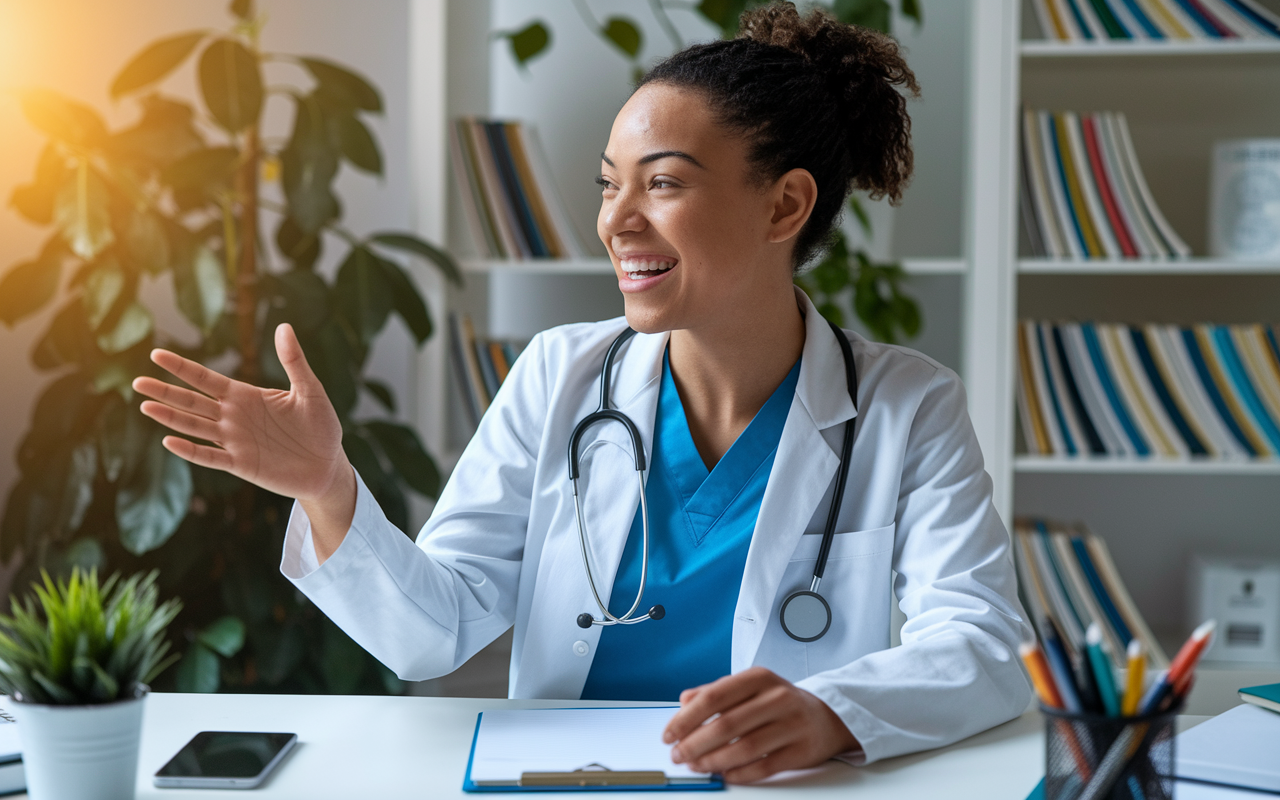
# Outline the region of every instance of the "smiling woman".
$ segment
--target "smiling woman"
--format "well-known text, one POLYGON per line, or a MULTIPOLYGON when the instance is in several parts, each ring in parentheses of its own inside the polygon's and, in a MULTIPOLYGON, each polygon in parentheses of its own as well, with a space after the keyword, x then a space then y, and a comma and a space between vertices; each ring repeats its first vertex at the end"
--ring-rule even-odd
POLYGON ((1031 693, 1014 652, 1029 630, 1019 605, 1006 532, 991 503, 991 487, 956 374, 918 352, 876 343, 831 325, 792 283, 793 270, 823 246, 852 188, 896 198, 911 173, 910 124, 899 89, 916 90, 914 77, 891 38, 776 2, 743 14, 739 39, 692 46, 653 68, 618 114, 601 157, 598 233, 609 252, 627 311, 624 319, 556 328, 537 335, 517 360, 459 461, 415 545, 393 528, 341 450, 341 430, 291 332, 282 328, 276 342, 292 388, 274 397, 157 352, 155 361, 215 399, 143 380, 147 414, 191 436, 228 443, 224 454, 170 436, 165 446, 218 467, 245 453, 246 477, 297 498, 286 532, 281 571, 360 644, 406 679, 428 679, 455 670, 496 637, 514 627, 510 692, 516 698, 679 700, 682 707, 664 733, 674 761, 742 783, 838 757, 856 764, 953 742, 1022 713, 1031 693), (906 614, 899 647, 889 648, 890 596, 906 614))

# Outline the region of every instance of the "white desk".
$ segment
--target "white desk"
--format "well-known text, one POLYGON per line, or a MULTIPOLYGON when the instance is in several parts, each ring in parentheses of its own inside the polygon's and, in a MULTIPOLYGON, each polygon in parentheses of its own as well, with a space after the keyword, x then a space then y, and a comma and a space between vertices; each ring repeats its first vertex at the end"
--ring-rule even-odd
MULTIPOLYGON (((467 795, 460 790, 477 714, 484 709, 519 707, 564 707, 567 702, 398 697, 154 694, 147 699, 137 786, 137 800, 368 800, 504 797, 500 795, 467 795), (262 788, 255 791, 155 789, 150 778, 191 736, 202 730, 252 730, 297 732, 300 743, 262 788)), ((1038 714, 1031 713, 948 748, 897 758, 859 769, 832 761, 817 769, 785 776, 773 786, 729 787, 728 792, 739 797, 754 796, 762 799, 847 800, 939 800, 1022 800, 1043 775, 1043 724, 1038 714)), ((539 793, 533 797, 642 797, 637 794, 539 793)), ((653 795, 714 800, 720 793, 694 792, 653 795)), ((578 702, 571 705, 634 705, 578 702)))

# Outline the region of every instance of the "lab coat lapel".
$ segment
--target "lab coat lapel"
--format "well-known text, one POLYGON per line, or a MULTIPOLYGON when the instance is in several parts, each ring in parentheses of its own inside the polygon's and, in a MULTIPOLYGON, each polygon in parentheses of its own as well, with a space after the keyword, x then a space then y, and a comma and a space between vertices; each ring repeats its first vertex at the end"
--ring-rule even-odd
MULTIPOLYGON (((731 671, 736 673, 752 665, 767 626, 773 624, 782 574, 833 480, 839 463, 839 453, 822 435, 823 430, 853 419, 857 412, 847 393, 843 356, 829 326, 806 295, 797 289, 797 301, 805 317, 806 335, 796 393, 786 421, 762 501, 748 554, 733 623, 731 671)), ((804 586, 784 587, 788 592, 809 587, 804 586)))

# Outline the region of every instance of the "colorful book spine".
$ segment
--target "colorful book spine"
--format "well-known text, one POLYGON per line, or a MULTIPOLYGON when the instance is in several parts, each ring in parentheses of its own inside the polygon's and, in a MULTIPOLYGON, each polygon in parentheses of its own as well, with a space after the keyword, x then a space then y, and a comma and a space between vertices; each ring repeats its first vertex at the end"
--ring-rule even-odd
POLYGON ((1100 41, 1134 39, 1215 40, 1250 39, 1280 36, 1280 16, 1255 0, 1033 0, 1033 8, 1043 39, 1063 41, 1100 41))
POLYGON ((463 209, 478 254, 487 258, 514 259, 543 258, 582 258, 588 253, 570 220, 567 210, 555 187, 550 168, 532 130, 517 122, 462 118, 453 125, 450 147, 454 175, 463 209))
POLYGON ((1045 456, 1095 456, 1178 459, 1280 457, 1280 344, 1274 328, 1262 325, 1133 326, 1121 324, 1022 321, 1018 324, 1016 340, 1018 369, 1016 408, 1023 442, 1028 453, 1045 456))
POLYGON ((467 315, 451 312, 449 316, 451 359, 456 380, 473 425, 477 425, 498 392, 523 348, 523 344, 506 340, 487 339, 477 336, 472 321, 467 315))

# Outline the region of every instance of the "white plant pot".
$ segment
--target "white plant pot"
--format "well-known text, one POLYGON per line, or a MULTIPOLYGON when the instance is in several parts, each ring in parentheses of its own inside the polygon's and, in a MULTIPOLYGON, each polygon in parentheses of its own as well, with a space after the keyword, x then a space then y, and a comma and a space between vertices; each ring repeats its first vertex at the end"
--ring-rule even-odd
POLYGON ((137 698, 99 705, 61 706, 14 702, 7 704, 16 721, 23 750, 23 760, 29 797, 33 800, 130 800, 134 799, 144 701, 147 691, 144 687, 137 698))

